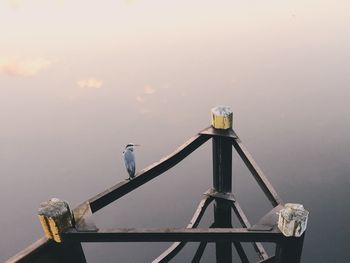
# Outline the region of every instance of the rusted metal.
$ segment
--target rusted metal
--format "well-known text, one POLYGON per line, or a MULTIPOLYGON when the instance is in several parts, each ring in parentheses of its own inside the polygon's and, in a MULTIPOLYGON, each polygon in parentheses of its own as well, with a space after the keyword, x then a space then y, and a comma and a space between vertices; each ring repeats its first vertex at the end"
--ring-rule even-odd
POLYGON ((221 137, 212 137, 213 157, 213 186, 216 191, 222 193, 231 193, 232 189, 232 148, 230 144, 232 142, 231 138, 221 137))
POLYGON ((265 231, 271 230, 275 228, 277 229, 278 213, 283 207, 282 205, 278 205, 271 210, 265 215, 255 224, 252 226, 248 228, 251 230, 258 230, 256 231, 263 230, 267 230, 265 231))
POLYGON ((94 232, 98 230, 97 226, 95 224, 91 218, 92 213, 90 205, 88 202, 84 202, 78 206, 74 209, 73 210, 73 214, 75 221, 75 228, 81 231, 90 231, 94 232))
POLYGON ((240 258, 242 263, 249 263, 249 260, 245 252, 243 247, 240 242, 233 242, 233 244, 240 258))
POLYGON ((210 136, 202 134, 198 134, 190 139, 171 154, 166 157, 142 170, 136 175, 134 179, 121 182, 88 200, 93 214, 95 212, 128 193, 163 173, 171 168, 177 164, 208 140, 210 136))
POLYGON ((257 263, 275 263, 276 262, 276 258, 277 257, 273 256, 271 257, 270 257, 266 259, 258 261, 257 263))
MULTIPOLYGON (((241 208, 238 202, 237 201, 233 203, 232 202, 232 207, 236 215, 242 226, 246 228, 250 228, 251 226, 251 225, 243 210, 241 208)), ((268 255, 262 244, 259 242, 252 242, 252 244, 260 259, 267 259, 268 257, 268 255)))
POLYGON ((146 229, 124 228, 117 228, 115 229, 101 229, 96 232, 80 232, 75 229, 71 229, 62 234, 65 241, 94 242, 174 242, 178 241, 191 242, 202 242, 200 241, 215 242, 225 241, 232 242, 280 242, 285 238, 279 230, 274 229, 270 231, 259 231, 249 230, 245 228, 195 228, 191 229, 183 228, 166 228, 146 229))
POLYGON ((91 207, 90 206, 89 202, 85 201, 87 202, 82 203, 72 210, 74 218, 76 224, 79 224, 80 222, 81 221, 88 217, 92 215, 91 207))
MULTIPOLYGON (((209 196, 205 196, 200 202, 189 224, 188 224, 186 228, 196 228, 198 225, 206 209, 213 199, 213 198, 209 196)), ((186 243, 184 242, 175 242, 166 250, 158 257, 152 263, 167 262, 171 259, 184 247, 186 243)))
POLYGON ((305 232, 302 236, 298 237, 286 237, 279 242, 278 242, 276 246, 275 261, 277 263, 291 263, 300 262, 301 258, 302 251, 305 234, 305 232))
POLYGON ((47 262, 64 263, 70 262, 79 263, 87 263, 80 243, 75 241, 71 242, 58 243, 50 239, 45 238, 47 237, 42 237, 31 245, 6 261, 5 263, 49 263, 47 262))
POLYGON ((262 189, 265 194, 268 198, 273 206, 276 206, 283 203, 282 199, 279 196, 276 191, 266 177, 260 168, 254 160, 239 138, 232 140, 234 147, 247 167, 250 171, 257 182, 262 189))
MULTIPOLYGON (((236 215, 242 226, 242 227, 249 228, 251 227, 251 225, 243 210, 241 208, 239 204, 233 194, 224 194, 216 192, 214 189, 209 189, 208 191, 204 193, 204 194, 212 196, 214 198, 218 198, 226 200, 231 201, 231 205, 236 215)), ((260 259, 267 259, 268 255, 262 244, 259 242, 253 242, 252 244, 260 259)), ((236 244, 235 246, 237 251, 241 255, 241 259, 243 262, 247 259, 246 258, 242 252, 240 253, 238 251, 243 249, 242 247, 236 244)))
POLYGON ((229 193, 222 193, 218 192, 214 189, 212 189, 214 188, 210 189, 203 194, 206 195, 207 195, 212 197, 216 199, 218 198, 219 199, 225 200, 233 202, 235 202, 235 198, 234 198, 233 194, 229 193))
MULTIPOLYGON (((229 195, 232 191, 232 138, 221 136, 214 136, 212 140, 213 175, 213 187, 215 191, 224 195, 229 195)), ((214 222, 216 227, 228 228, 232 228, 232 216, 230 203, 231 201, 216 198, 214 206, 214 222)), ((227 241, 216 241, 216 256, 217 262, 232 262, 232 243, 227 241)), ((245 253, 243 252, 243 248, 238 244, 236 244, 237 252, 244 258, 245 253)), ((232 111, 228 120, 231 127, 227 130, 232 130, 232 111)), ((215 129, 220 131, 223 129, 215 129)))
POLYGON ((232 139, 238 138, 238 137, 235 132, 231 129, 224 130, 222 129, 215 129, 215 128, 211 126, 201 131, 200 134, 208 135, 213 136, 218 136, 223 137, 234 138, 232 139))
POLYGON ((207 244, 207 242, 202 241, 199 245, 193 258, 191 262, 192 263, 199 263, 201 258, 202 258, 204 252, 207 244))
POLYGON ((278 215, 284 203, 247 150, 237 135, 232 129, 232 111, 220 112, 213 117, 213 122, 218 128, 208 127, 190 139, 171 154, 157 162, 140 171, 133 180, 126 180, 117 184, 84 202, 73 210, 72 227, 60 233, 63 243, 58 243, 42 238, 6 262, 6 263, 31 262, 41 263, 50 261, 55 262, 86 262, 80 242, 175 242, 153 262, 166 262, 173 258, 187 242, 200 242, 192 262, 199 262, 208 242, 216 242, 216 256, 218 262, 232 262, 232 244, 234 245, 243 263, 249 262, 241 243, 246 242, 252 243, 260 259, 259 263, 300 263, 303 242, 305 233, 300 237, 285 237, 277 227, 278 215), (213 175, 213 188, 204 193, 204 197, 200 202, 190 222, 186 228, 140 229, 127 228, 109 229, 98 229, 89 217, 95 212, 163 173, 174 166, 185 158, 212 137, 213 175), (263 191, 274 207, 252 227, 247 217, 232 193, 232 144, 263 191), (197 228, 200 221, 206 209, 212 200, 215 200, 214 207, 214 223, 208 228, 197 228), (260 242, 269 242, 276 243, 276 251, 275 256, 269 257, 260 242), (232 228, 232 208, 243 228, 232 228))
POLYGON ((54 243, 52 240, 45 237, 43 237, 38 240, 29 246, 12 257, 5 262, 6 263, 23 263, 32 262, 35 257, 43 251, 47 250, 48 247, 53 243, 54 243))

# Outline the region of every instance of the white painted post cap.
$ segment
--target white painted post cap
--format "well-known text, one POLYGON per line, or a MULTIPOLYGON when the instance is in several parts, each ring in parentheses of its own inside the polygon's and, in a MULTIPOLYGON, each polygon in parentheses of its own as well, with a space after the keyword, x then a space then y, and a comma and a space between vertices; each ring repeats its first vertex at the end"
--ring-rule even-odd
POLYGON ((286 236, 291 236, 300 237, 304 232, 306 230, 308 217, 309 212, 308 211, 304 209, 303 205, 299 204, 292 203, 289 203, 285 204, 284 208, 279 211, 278 227, 282 233, 286 236))
POLYGON ((219 106, 212 108, 211 113, 212 111, 212 126, 216 129, 228 129, 232 128, 233 124, 233 113, 230 107, 226 106, 219 106))

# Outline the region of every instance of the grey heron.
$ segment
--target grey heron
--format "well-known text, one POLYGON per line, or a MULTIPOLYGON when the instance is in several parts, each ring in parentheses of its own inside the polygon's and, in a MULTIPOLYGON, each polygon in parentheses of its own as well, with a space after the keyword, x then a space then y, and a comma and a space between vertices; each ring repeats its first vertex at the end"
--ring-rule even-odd
POLYGON ((123 152, 123 158, 125 165, 126 168, 129 175, 129 178, 130 180, 134 178, 135 176, 136 165, 135 161, 134 148, 135 146, 139 146, 141 145, 130 143, 128 144, 127 144, 124 151, 123 152))

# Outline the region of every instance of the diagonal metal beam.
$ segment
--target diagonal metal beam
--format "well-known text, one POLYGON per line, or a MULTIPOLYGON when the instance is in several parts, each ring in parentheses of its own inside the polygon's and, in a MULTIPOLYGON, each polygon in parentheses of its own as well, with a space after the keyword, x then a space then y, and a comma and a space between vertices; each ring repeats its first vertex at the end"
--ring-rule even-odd
POLYGON ((233 144, 234 147, 249 170, 250 171, 257 182, 274 207, 278 205, 283 203, 282 199, 279 196, 276 191, 266 177, 263 172, 254 160, 239 138, 237 138, 232 140, 233 144))
MULTIPOLYGON (((233 203, 232 202, 232 207, 236 215, 242 226, 246 228, 250 228, 251 226, 250 222, 249 221, 244 212, 237 201, 233 203)), ((268 255, 262 244, 259 242, 252 242, 252 244, 255 250, 258 254, 260 259, 267 259, 268 257, 268 255)))
MULTIPOLYGON (((208 196, 205 195, 203 199, 200 202, 190 222, 187 226, 186 228, 196 228, 198 225, 206 209, 213 199, 212 197, 208 196)), ((186 242, 175 242, 166 250, 158 257, 153 261, 152 262, 154 263, 167 262, 179 253, 181 249, 185 246, 186 242)))
POLYGON ((258 263, 276 263, 276 258, 277 257, 274 256, 270 257, 266 259, 256 262, 258 263))
POLYGON ((114 201, 125 195, 131 191, 146 183, 151 180, 168 170, 177 164, 185 158, 209 139, 212 137, 209 135, 202 134, 198 134, 186 142, 171 154, 163 158, 159 161, 149 166, 142 170, 136 175, 134 179, 130 180, 126 180, 115 185, 101 193, 91 198, 86 201, 90 204, 91 212, 93 213, 104 207, 114 201))
POLYGON ((202 257, 206 247, 207 243, 208 242, 203 241, 202 243, 201 241, 194 256, 191 262, 192 263, 199 263, 201 258, 202 257))
POLYGON ((233 242, 233 246, 234 245, 237 252, 242 262, 243 263, 249 263, 249 260, 243 248, 243 247, 240 242, 233 242))
POLYGON ((5 262, 6 263, 26 263, 33 262, 38 254, 42 253, 49 250, 51 246, 55 244, 55 242, 45 237, 43 237, 38 240, 29 246, 12 257, 5 262))

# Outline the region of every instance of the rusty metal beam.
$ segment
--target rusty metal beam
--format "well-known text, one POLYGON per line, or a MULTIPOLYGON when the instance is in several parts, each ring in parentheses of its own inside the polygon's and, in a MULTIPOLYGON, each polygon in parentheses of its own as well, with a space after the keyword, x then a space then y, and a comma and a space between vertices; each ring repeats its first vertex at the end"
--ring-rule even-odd
POLYGON ((75 229, 71 229, 62 234, 63 239, 66 241, 93 242, 172 242, 176 241, 193 242, 199 242, 203 241, 212 242, 224 241, 237 242, 271 242, 275 243, 281 241, 285 238, 281 232, 275 229, 268 231, 263 231, 249 230, 245 228, 215 228, 199 229, 173 228, 151 229, 118 228, 116 229, 99 230, 96 232, 80 232, 75 229))
POLYGON ((171 168, 177 164, 185 158, 209 139, 211 139, 209 135, 202 134, 198 134, 186 142, 175 151, 171 154, 163 158, 159 161, 149 166, 142 170, 136 175, 134 179, 121 182, 112 187, 107 189, 103 192, 91 198, 87 201, 90 205, 91 211, 93 213, 104 207, 114 201, 125 195, 131 191, 148 182, 171 168))
MULTIPOLYGON (((198 225, 206 209, 213 199, 212 197, 208 196, 205 195, 203 199, 200 202, 190 222, 187 226, 186 228, 196 228, 198 225)), ((185 246, 186 242, 175 242, 166 250, 158 257, 152 262, 154 263, 167 262, 171 259, 185 246)))
POLYGON ((277 257, 273 256, 271 257, 270 257, 266 259, 258 261, 257 263, 275 263, 276 262, 276 258, 277 257))
POLYGON ((43 237, 38 240, 12 257, 5 262, 6 263, 23 263, 32 262, 37 255, 37 254, 42 253, 42 251, 48 250, 48 247, 54 243, 53 241, 46 238, 47 237, 43 237))
POLYGON ((249 260, 247 256, 241 243, 239 242, 233 242, 233 246, 234 245, 238 255, 239 255, 240 258, 242 263, 249 263, 249 260))
POLYGON ((86 263, 85 257, 80 242, 73 242, 57 243, 50 239, 43 237, 28 247, 6 261, 5 263, 45 263, 49 262, 62 263, 70 262, 81 263, 86 263))
POLYGON ((305 233, 300 237, 285 237, 283 241, 278 243, 276 246, 275 261, 277 263, 299 263, 301 260, 301 258, 305 233))
POLYGON ((207 244, 207 242, 200 242, 200 243, 192 260, 191 263, 199 263, 201 258, 202 257, 207 244))
POLYGON ((234 147, 249 170, 271 203, 274 207, 280 204, 283 204, 283 202, 272 185, 271 184, 266 177, 263 172, 254 160, 239 138, 237 138, 232 140, 233 144, 234 147))
MULTIPOLYGON (((242 226, 242 227, 249 228, 251 227, 251 225, 247 217, 237 201, 236 202, 232 202, 232 207, 236 215, 242 226)), ((268 258, 268 255, 262 244, 259 242, 252 242, 252 244, 255 250, 258 254, 259 258, 263 260, 268 258)))
POLYGON ((208 190, 203 194, 213 197, 215 199, 227 200, 228 201, 235 202, 235 199, 233 194, 231 193, 221 193, 216 191, 216 190, 212 188, 208 190))

